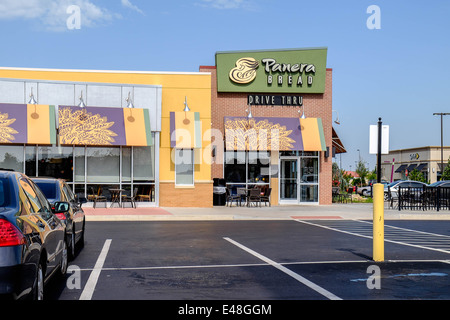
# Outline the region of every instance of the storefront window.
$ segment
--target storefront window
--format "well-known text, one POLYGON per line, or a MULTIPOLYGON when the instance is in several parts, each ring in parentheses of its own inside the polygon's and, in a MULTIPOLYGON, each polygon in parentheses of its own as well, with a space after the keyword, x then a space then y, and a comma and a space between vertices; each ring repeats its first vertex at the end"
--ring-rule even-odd
POLYGON ((194 185, 194 153, 192 149, 175 149, 175 185, 194 185))
POLYGON ((236 151, 225 151, 225 179, 227 183, 244 183, 245 185, 246 179, 246 152, 236 151))
POLYGON ((120 148, 90 147, 87 150, 87 183, 120 183, 120 148))
POLYGON ((155 161, 154 160, 155 156, 154 151, 154 147, 133 147, 133 182, 145 182, 154 181, 154 170, 155 164, 154 166, 155 161))
POLYGON ((122 147, 122 182, 131 182, 131 147, 122 147))
POLYGON ((13 171, 23 172, 24 159, 23 146, 2 146, 0 149, 0 168, 2 169, 15 170, 13 171))
POLYGON ((73 147, 39 146, 38 149, 38 175, 63 179, 69 182, 73 182, 73 147))
POLYGON ((270 175, 270 152, 264 151, 251 151, 247 152, 243 151, 225 151, 225 162, 224 175, 227 184, 236 186, 239 185, 249 188, 262 185, 269 185, 270 175))
POLYGON ((262 151, 260 152, 248 152, 248 166, 247 183, 254 183, 258 184, 263 183, 269 183, 269 177, 270 157, 270 153, 262 151))
POLYGON ((75 182, 85 182, 85 147, 75 147, 74 149, 75 169, 75 182))
POLYGON ((25 174, 30 177, 34 177, 37 175, 36 168, 36 146, 29 146, 25 147, 25 174))

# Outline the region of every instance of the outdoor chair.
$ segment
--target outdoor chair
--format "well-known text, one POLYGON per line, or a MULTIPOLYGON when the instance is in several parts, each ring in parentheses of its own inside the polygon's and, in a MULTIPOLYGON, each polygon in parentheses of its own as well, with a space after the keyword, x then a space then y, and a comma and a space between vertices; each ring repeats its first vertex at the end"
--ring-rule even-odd
POLYGON ((241 196, 237 194, 233 194, 231 190, 227 186, 226 191, 226 205, 228 206, 232 206, 233 201, 236 201, 236 207, 238 203, 239 200, 239 206, 241 202, 241 196))
POLYGON ((245 188, 237 188, 237 195, 239 196, 240 202, 240 206, 242 202, 242 201, 247 202, 248 200, 247 189, 245 188))
MULTIPOLYGON (((124 203, 126 202, 130 202, 132 207, 136 208, 136 203, 135 203, 137 195, 138 188, 136 187, 135 186, 133 194, 127 195, 128 194, 123 194, 122 197, 122 207, 124 207, 124 203)), ((131 194, 131 191, 130 192, 131 194)))
POLYGON ((104 202, 106 207, 107 198, 106 197, 102 195, 102 188, 100 185, 97 190, 97 192, 95 192, 93 187, 90 187, 91 193, 90 197, 89 195, 88 198, 88 199, 94 202, 94 203, 93 207, 96 208, 97 201, 98 202, 104 202))
POLYGON ((251 188, 247 199, 247 206, 250 206, 252 202, 254 202, 256 207, 257 206, 259 202, 259 206, 261 207, 261 198, 260 189, 258 188, 253 188, 252 190, 251 188))
POLYGON ((271 190, 273 188, 267 188, 264 190, 264 194, 261 197, 261 202, 264 202, 265 204, 266 207, 268 202, 269 203, 269 207, 271 206, 270 202, 270 198, 271 190))
POLYGON ((137 201, 146 201, 151 202, 151 196, 152 190, 152 186, 149 186, 147 190, 148 190, 148 193, 145 193, 137 195, 136 196, 137 201))

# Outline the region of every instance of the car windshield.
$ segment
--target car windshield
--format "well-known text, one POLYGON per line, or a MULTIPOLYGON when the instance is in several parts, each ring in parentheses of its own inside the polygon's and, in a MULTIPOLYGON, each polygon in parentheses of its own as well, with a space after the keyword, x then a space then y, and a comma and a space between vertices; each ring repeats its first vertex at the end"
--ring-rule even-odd
POLYGON ((51 203, 57 200, 56 197, 57 191, 56 184, 53 182, 47 182, 39 181, 35 181, 36 185, 37 184, 48 200, 51 203))
POLYGON ((13 197, 11 191, 11 185, 9 179, 5 178, 0 178, 0 207, 8 207, 11 205, 13 197))
POLYGON ((387 185, 388 187, 392 187, 398 184, 399 182, 400 181, 397 181, 393 182, 387 185))

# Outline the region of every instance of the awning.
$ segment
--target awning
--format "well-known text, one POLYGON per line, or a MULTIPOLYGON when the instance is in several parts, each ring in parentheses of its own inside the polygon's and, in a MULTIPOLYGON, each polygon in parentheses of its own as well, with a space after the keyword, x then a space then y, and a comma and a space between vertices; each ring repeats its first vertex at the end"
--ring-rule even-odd
POLYGON ((264 150, 297 151, 325 151, 326 149, 323 127, 321 118, 308 118, 304 119, 294 118, 266 118, 258 117, 249 119, 245 117, 224 117, 224 123, 226 142, 226 150, 264 150))
POLYGON ((148 146, 152 145, 152 140, 149 113, 147 109, 131 108, 91 107, 82 108, 73 106, 59 106, 59 140, 62 145, 99 145, 122 146, 148 146))
POLYGON ((345 153, 347 152, 341 140, 337 134, 333 126, 332 131, 332 147, 335 148, 335 153, 338 154, 345 153))
POLYGON ((396 173, 400 173, 404 171, 407 167, 407 165, 402 165, 395 170, 396 173))
POLYGON ((0 143, 29 144, 56 144, 55 107, 51 105, 43 105, 33 104, 29 105, 25 104, 0 104, 0 143))
POLYGON ((172 148, 189 149, 202 148, 202 132, 200 116, 199 112, 170 112, 170 139, 172 148))
POLYGON ((427 166, 427 163, 423 163, 419 165, 416 169, 416 170, 420 171, 424 170, 427 166))
POLYGON ((417 164, 411 164, 411 166, 410 164, 406 170, 409 172, 410 172, 416 168, 417 164))

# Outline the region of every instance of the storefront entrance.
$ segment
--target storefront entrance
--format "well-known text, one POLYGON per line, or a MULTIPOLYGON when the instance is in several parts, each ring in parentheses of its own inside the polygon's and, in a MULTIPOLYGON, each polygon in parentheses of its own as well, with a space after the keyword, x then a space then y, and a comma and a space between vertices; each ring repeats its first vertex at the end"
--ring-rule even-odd
POLYGON ((311 204, 318 204, 319 200, 318 196, 319 192, 318 188, 319 184, 318 178, 319 176, 319 160, 316 152, 305 153, 299 152, 295 155, 285 156, 283 151, 280 157, 279 188, 279 199, 280 204, 302 204, 306 203, 311 204))

